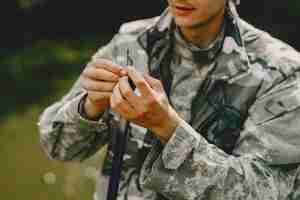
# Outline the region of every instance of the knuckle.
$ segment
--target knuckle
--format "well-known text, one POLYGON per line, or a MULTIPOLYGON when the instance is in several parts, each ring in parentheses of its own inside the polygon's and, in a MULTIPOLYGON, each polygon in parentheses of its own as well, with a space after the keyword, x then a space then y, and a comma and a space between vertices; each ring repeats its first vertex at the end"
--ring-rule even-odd
POLYGON ((82 83, 82 87, 85 91, 89 92, 89 88, 87 86, 83 81, 82 83))
POLYGON ((148 97, 148 101, 146 102, 148 102, 148 106, 150 107, 156 105, 158 101, 156 97, 155 99, 155 97, 151 95, 151 96, 148 97))
POLYGON ((139 119, 143 119, 146 114, 146 112, 142 111, 143 112, 138 112, 136 118, 139 119))
POLYGON ((110 79, 113 80, 118 80, 118 76, 113 74, 112 72, 109 76, 110 79))
POLYGON ((86 77, 82 74, 84 73, 82 73, 79 78, 80 78, 80 82, 82 85, 85 84, 86 80, 86 77))
POLYGON ((88 67, 87 65, 87 69, 86 67, 82 73, 83 75, 84 76, 88 77, 91 76, 91 73, 92 75, 94 71, 94 67, 90 65, 88 67))
POLYGON ((81 81, 81 84, 83 88, 84 89, 88 91, 92 89, 91 88, 89 83, 86 79, 83 79, 82 83, 81 81))
POLYGON ((81 75, 83 76, 87 76, 89 71, 89 67, 87 66, 83 71, 81 75))

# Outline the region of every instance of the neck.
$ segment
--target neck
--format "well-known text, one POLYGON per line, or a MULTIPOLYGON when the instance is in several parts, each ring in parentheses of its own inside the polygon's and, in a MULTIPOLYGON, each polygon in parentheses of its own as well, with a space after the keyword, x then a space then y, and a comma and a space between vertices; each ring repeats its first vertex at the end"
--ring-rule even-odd
POLYGON ((187 41, 201 48, 207 48, 217 37, 221 30, 222 25, 224 18, 225 9, 222 9, 218 14, 212 17, 205 23, 200 24, 190 27, 180 27, 180 29, 183 35, 187 41))

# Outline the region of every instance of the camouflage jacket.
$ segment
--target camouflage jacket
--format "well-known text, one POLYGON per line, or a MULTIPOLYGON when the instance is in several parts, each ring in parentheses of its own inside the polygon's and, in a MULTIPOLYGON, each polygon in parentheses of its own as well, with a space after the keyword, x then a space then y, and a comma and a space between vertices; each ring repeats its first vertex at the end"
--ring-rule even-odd
MULTIPOLYGON (((127 192, 120 191, 120 195, 134 191, 138 192, 137 196, 142 198, 171 199, 201 199, 205 200, 220 199, 267 199, 280 200, 287 199, 296 200, 300 199, 300 133, 300 96, 299 79, 300 55, 294 49, 263 31, 257 29, 239 18, 233 7, 228 10, 230 22, 227 26, 222 48, 216 57, 211 62, 213 69, 207 76, 192 104, 192 120, 188 123, 183 121, 176 129, 171 139, 164 146, 145 129, 132 124, 125 161, 121 189, 127 192), (134 176, 135 180, 126 185, 130 179, 134 176)), ((111 139, 107 124, 101 119, 97 121, 90 121, 82 117, 79 111, 80 104, 87 93, 81 86, 80 78, 67 95, 46 109, 40 117, 39 126, 42 146, 51 158, 62 160, 83 160, 93 154, 111 139)), ((124 56, 127 48, 134 49, 133 58, 135 66, 141 71, 146 71, 163 82, 166 92, 170 91, 172 76, 169 72, 168 66, 172 50, 172 18, 166 10, 161 16, 154 18, 124 24, 109 44, 99 50, 94 56, 113 60, 125 64, 124 56)))

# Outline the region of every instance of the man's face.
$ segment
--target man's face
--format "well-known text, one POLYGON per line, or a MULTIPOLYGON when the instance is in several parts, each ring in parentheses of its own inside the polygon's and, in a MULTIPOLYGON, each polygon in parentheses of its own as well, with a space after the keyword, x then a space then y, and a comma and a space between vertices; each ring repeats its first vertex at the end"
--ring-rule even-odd
POLYGON ((175 22, 178 26, 188 28, 198 27, 207 24, 212 19, 216 16, 222 12, 225 6, 225 1, 227 0, 168 0, 168 5, 169 3, 170 10, 173 15, 175 19, 175 22))

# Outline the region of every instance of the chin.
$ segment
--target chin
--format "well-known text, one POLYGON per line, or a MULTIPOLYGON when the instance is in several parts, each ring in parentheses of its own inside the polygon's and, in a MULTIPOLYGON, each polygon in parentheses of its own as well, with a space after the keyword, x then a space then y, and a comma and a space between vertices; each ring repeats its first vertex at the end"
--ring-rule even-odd
POLYGON ((179 17, 175 17, 175 24, 180 27, 188 28, 192 28, 199 25, 200 24, 201 24, 204 23, 199 20, 195 20, 184 18, 179 17))

